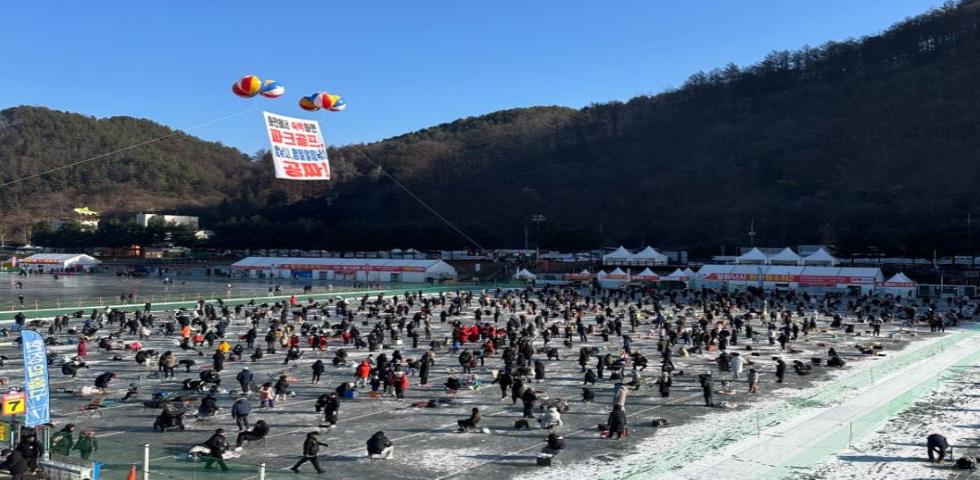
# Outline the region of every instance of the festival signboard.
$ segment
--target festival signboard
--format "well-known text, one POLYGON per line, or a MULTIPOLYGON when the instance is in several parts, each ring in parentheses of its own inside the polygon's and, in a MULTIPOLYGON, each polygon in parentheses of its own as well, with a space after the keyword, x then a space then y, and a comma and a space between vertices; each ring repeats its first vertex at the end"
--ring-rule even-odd
POLYGON ((326 149, 318 121, 301 119, 263 112, 266 127, 269 137, 276 178, 294 180, 330 180, 330 170, 326 149))

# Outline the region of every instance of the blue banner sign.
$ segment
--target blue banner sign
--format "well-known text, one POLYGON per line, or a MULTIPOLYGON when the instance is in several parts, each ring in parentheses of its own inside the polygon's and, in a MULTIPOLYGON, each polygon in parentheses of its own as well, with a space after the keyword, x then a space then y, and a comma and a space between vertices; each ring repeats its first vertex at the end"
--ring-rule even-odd
POLYGON ((24 362, 25 391, 27 399, 27 407, 25 425, 29 427, 50 423, 50 393, 46 346, 43 337, 37 332, 33 330, 22 330, 22 351, 24 362))

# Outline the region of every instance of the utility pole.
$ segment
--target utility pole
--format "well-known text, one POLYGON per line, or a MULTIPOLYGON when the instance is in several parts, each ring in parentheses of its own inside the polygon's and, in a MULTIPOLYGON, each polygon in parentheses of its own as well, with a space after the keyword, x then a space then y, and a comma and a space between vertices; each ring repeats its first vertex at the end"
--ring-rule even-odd
POLYGON ((971 267, 976 267, 975 257, 976 259, 974 245, 972 239, 972 212, 969 212, 967 218, 968 242, 969 250, 971 258, 971 267))
POLYGON ((535 214, 530 217, 531 222, 535 223, 535 236, 536 256, 535 263, 539 262, 540 250, 540 246, 539 227, 540 223, 547 219, 541 214, 535 214))

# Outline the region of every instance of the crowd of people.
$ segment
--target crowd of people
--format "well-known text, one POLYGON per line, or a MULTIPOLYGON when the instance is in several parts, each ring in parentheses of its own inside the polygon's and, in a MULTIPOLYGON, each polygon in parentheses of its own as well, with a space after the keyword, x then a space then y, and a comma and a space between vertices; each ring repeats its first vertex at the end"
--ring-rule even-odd
MULTIPOLYGON (((966 304, 953 306, 942 316, 938 304, 918 305, 867 297, 814 296, 804 293, 720 292, 696 290, 607 289, 558 287, 425 294, 418 292, 318 301, 293 298, 270 304, 199 301, 195 308, 160 313, 149 304, 132 311, 106 309, 60 317, 46 323, 49 343, 75 342, 75 354, 58 365, 65 376, 91 375, 93 389, 110 394, 118 389, 115 371, 90 371, 86 361, 94 352, 154 369, 157 380, 168 381, 186 375, 177 394, 162 388, 148 392, 132 383, 122 401, 137 401, 160 411, 152 425, 154 432, 185 430, 185 414, 200 419, 215 418, 225 402, 238 433, 232 442, 222 427, 189 450, 203 459, 206 469, 229 469, 225 461, 277 430, 275 409, 293 397, 300 365, 309 372, 309 383, 319 389, 313 409, 319 419, 295 450, 300 459, 290 469, 297 472, 306 462, 321 473, 320 452, 330 446, 320 438, 343 420, 342 405, 360 398, 388 399, 424 409, 468 390, 497 385, 501 400, 511 399, 515 428, 541 428, 541 456, 554 457, 578 439, 563 437, 564 416, 578 402, 594 402, 600 394, 612 398, 603 422, 596 427, 600 436, 614 441, 626 438, 639 419, 630 416, 633 395, 657 396, 667 402, 679 377, 696 381, 707 407, 723 407, 730 402, 716 402, 716 395, 729 395, 743 382, 748 395, 760 395, 760 379, 770 375, 775 385, 785 382, 788 364, 798 377, 813 372, 811 359, 793 358, 795 346, 820 330, 853 331, 854 323, 864 323, 879 333, 882 324, 943 326, 958 321, 966 304), (548 393, 550 366, 564 358, 576 360, 581 376, 581 398, 560 398, 548 393), (273 358, 285 369, 272 381, 262 381, 248 365, 273 358), (414 383, 442 394, 424 401, 406 397, 414 383), (319 388, 329 367, 350 374, 344 382, 319 388), (432 369, 437 363, 447 367, 448 377, 438 385, 430 385, 432 369), (143 346, 161 338, 173 340, 174 348, 162 352, 143 346), (698 371, 695 375, 679 371, 679 358, 698 371), (770 359, 757 356, 762 348, 775 354, 770 359)), ((86 460, 98 449, 94 431, 87 430, 74 442, 74 425, 66 425, 53 437, 52 452, 66 457, 76 451, 86 460)), ((0 468, 23 473, 34 469, 40 454, 36 436, 25 436, 0 468)), ((382 430, 365 436, 365 455, 382 460, 392 458, 395 446, 382 430)), ((457 420, 458 433, 489 432, 480 406, 473 406, 468 416, 457 420)), ((841 367, 846 362, 833 346, 820 356, 828 367, 841 367)))

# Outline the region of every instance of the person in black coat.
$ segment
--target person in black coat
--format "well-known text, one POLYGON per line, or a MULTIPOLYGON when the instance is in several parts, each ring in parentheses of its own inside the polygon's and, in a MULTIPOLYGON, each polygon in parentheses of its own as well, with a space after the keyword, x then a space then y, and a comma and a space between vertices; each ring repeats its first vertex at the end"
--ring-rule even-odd
POLYGON ((672 385, 672 378, 668 372, 663 372, 661 376, 657 381, 658 388, 660 396, 664 398, 669 397, 670 389, 672 385))
POLYGON ((33 471, 37 470, 37 463, 44 453, 44 449, 41 443, 33 433, 24 436, 16 448, 16 449, 23 457, 27 463, 29 471, 33 471))
POLYGON ((617 439, 621 438, 626 431, 627 421, 625 413, 620 405, 616 404, 614 407, 607 420, 608 432, 608 438, 612 438, 615 433, 617 439))
POLYGON ((250 386, 254 380, 254 374, 248 369, 250 368, 246 366, 237 374, 236 379, 240 385, 244 395, 248 394, 250 390, 250 386))
POLYGON ((594 370, 588 368, 585 373, 583 381, 583 385, 590 384, 595 385, 598 378, 594 370))
POLYGON ((511 388, 511 392, 512 404, 516 404, 517 399, 521 397, 525 389, 523 380, 519 377, 513 378, 513 382, 511 388))
POLYGON ((477 428, 479 423, 481 419, 479 408, 474 407, 469 417, 465 419, 458 420, 458 432, 462 433, 468 431, 469 429, 473 429, 477 428))
POLYGON ((542 449, 541 452, 552 455, 556 455, 565 448, 565 442, 564 438, 556 433, 550 433, 547 439, 547 446, 542 449))
POLYGON ((509 373, 505 372, 500 372, 497 376, 492 383, 496 383, 500 386, 501 392, 501 399, 505 399, 507 397, 508 391, 513 382, 513 378, 509 373))
POLYGON ((213 362, 213 370, 216 372, 222 372, 225 359, 225 355, 222 351, 218 350, 214 354, 212 358, 213 362))
POLYGON ((0 469, 10 472, 11 480, 22 480, 28 468, 28 463, 21 452, 17 450, 5 449, 0 453, 5 459, 0 465, 0 469))
POLYGON ((104 389, 108 388, 111 380, 115 378, 116 374, 111 372, 106 372, 96 377, 95 381, 95 385, 97 388, 104 389))
POLYGON ((323 404, 323 421, 331 427, 331 428, 335 426, 338 420, 340 405, 340 400, 336 392, 329 392, 323 404))
POLYGON ((379 456, 382 458, 391 458, 393 451, 393 445, 385 435, 383 431, 378 431, 369 438, 367 445, 368 456, 379 456))
POLYGON ((318 359, 313 363, 311 368, 312 370, 312 384, 318 384, 320 380, 321 375, 325 370, 325 366, 322 360, 318 359))
POLYGON ((210 470, 213 464, 217 463, 223 473, 229 470, 225 463, 223 455, 227 451, 228 445, 223 428, 216 431, 203 445, 211 451, 204 457, 205 466, 203 470, 210 470))
POLYGON ((948 452, 951 454, 948 443, 945 437, 939 434, 932 434, 927 437, 927 450, 929 461, 932 462, 936 461, 941 462, 943 461, 948 452), (939 456, 937 461, 934 457, 934 451, 939 456))
POLYGON ((258 420, 255 424, 253 429, 249 431, 244 431, 239 433, 236 440, 236 450, 240 450, 246 441, 250 442, 259 440, 263 438, 268 434, 270 429, 264 420, 258 420))
POLYGON ((699 375, 699 381, 701 386, 704 399, 705 403, 705 406, 714 406, 713 399, 713 388, 711 376, 708 374, 699 375))
POLYGON ((533 388, 528 387, 524 391, 521 397, 523 404, 523 418, 534 418, 533 411, 534 402, 538 399, 535 393, 533 388))
POLYGON ((203 418, 204 417, 209 417, 214 415, 217 413, 218 409, 217 399, 213 395, 209 393, 201 400, 198 411, 198 416, 203 418))
POLYGON ((786 372, 786 364, 781 358, 777 358, 776 373, 777 383, 782 383, 786 372))
POLYGON ((535 360, 534 363, 535 381, 541 381, 545 380, 546 375, 546 371, 545 364, 539 360, 535 360))
POLYGON ((318 474, 326 471, 321 468, 318 458, 319 447, 322 446, 327 447, 328 443, 320 442, 318 438, 319 433, 314 431, 308 433, 303 445, 302 457, 290 470, 295 473, 299 473, 299 467, 304 463, 308 461, 313 465, 318 474))
POLYGON ((420 358, 419 365, 419 369, 420 385, 428 385, 428 379, 432 362, 432 358, 428 351, 420 358))

